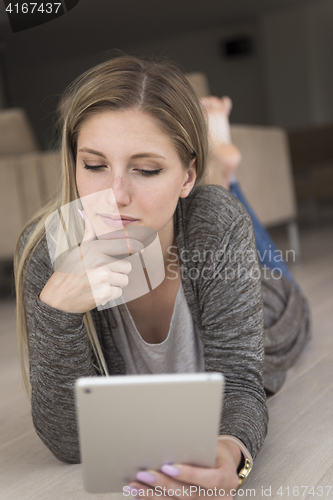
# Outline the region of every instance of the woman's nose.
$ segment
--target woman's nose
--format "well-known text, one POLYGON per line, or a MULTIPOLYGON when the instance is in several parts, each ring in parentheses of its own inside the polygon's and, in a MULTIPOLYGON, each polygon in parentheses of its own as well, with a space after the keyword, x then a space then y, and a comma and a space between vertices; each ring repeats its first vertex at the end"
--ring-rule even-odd
POLYGON ((130 192, 130 187, 124 175, 115 175, 111 180, 107 198, 110 205, 115 204, 119 207, 120 206, 124 206, 129 204, 131 199, 130 192))

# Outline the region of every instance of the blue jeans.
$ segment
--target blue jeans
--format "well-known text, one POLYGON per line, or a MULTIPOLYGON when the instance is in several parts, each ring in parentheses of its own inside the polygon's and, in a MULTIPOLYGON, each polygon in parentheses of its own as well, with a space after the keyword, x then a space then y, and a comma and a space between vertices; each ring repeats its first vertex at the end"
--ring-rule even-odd
POLYGON ((230 186, 230 193, 234 196, 244 205, 252 219, 253 227, 256 241, 259 264, 262 266, 266 266, 271 269, 277 269, 299 290, 300 290, 299 286, 295 280, 285 262, 282 260, 281 253, 277 248, 271 237, 267 231, 262 225, 249 204, 237 181, 233 179, 230 186))

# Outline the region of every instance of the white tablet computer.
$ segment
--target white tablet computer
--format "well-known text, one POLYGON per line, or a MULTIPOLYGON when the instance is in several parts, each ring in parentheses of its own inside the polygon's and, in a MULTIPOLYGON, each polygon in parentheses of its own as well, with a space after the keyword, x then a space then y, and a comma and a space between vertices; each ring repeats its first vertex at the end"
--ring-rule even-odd
POLYGON ((183 463, 211 467, 215 466, 217 440, 222 404, 222 396, 224 381, 221 373, 205 373, 152 375, 137 375, 81 378, 77 380, 75 388, 84 488, 91 493, 101 493, 122 492, 124 487, 134 480, 137 472, 142 469, 159 469, 164 463, 183 463))

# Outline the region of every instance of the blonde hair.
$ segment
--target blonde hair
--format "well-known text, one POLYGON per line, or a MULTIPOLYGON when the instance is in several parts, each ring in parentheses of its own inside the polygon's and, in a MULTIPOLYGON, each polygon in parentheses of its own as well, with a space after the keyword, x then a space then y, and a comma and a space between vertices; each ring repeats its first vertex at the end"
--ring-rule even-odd
MULTIPOLYGON (((78 137, 82 124, 92 115, 103 111, 136 108, 148 113, 157 119, 163 131, 168 135, 177 151, 184 167, 188 168, 192 160, 196 158, 197 175, 195 184, 199 184, 204 177, 207 153, 207 128, 198 98, 182 71, 174 64, 163 60, 152 58, 138 58, 130 56, 123 56, 103 63, 89 70, 75 80, 67 89, 61 101, 59 108, 62 136, 61 164, 62 168, 61 187, 55 199, 39 210, 24 228, 21 235, 30 224, 37 223, 26 245, 19 256, 19 241, 15 251, 14 263, 17 304, 17 325, 19 350, 24 384, 29 389, 26 365, 28 341, 24 308, 24 271, 35 249, 45 235, 45 221, 52 212, 79 198, 75 178, 76 150, 78 137)), ((106 363, 100 347, 90 312, 86 312, 84 318, 89 342, 99 365, 100 373, 108 374, 106 363)))

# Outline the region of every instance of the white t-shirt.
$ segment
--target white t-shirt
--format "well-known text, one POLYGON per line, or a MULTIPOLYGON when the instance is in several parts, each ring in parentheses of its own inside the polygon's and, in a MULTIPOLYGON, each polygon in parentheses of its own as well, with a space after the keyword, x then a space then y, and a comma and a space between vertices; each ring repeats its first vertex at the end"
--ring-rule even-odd
POLYGON ((168 335, 163 342, 156 344, 151 344, 144 341, 137 329, 126 304, 122 304, 112 309, 112 324, 116 318, 117 327, 112 329, 113 341, 123 357, 126 367, 126 374, 148 374, 204 372, 203 347, 199 331, 192 318, 184 293, 182 283, 180 283, 176 298, 168 335))

